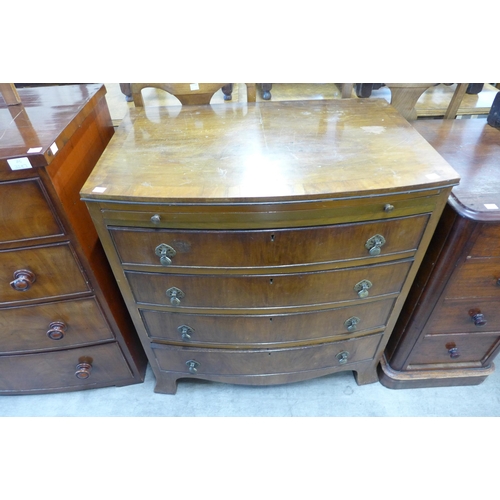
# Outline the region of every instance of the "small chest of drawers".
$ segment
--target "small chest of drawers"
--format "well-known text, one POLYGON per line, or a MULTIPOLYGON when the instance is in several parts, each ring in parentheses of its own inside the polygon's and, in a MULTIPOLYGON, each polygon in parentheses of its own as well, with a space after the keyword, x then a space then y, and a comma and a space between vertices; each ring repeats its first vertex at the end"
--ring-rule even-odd
POLYGON ((493 361, 500 349, 500 131, 488 125, 485 119, 430 121, 419 121, 414 125, 421 133, 461 175, 462 181, 453 190, 414 284, 386 350, 381 366, 381 382, 391 388, 429 387, 480 384, 494 369, 493 361))
POLYGON ((84 203, 79 200, 79 190, 114 133, 105 99, 105 89, 101 84, 23 89, 19 91, 23 105, 0 107, 0 394, 18 394, 56 392, 141 382, 144 377, 146 359, 84 203))
POLYGON ((135 109, 124 121, 80 193, 89 209, 156 376, 156 392, 175 393, 178 379, 189 377, 228 383, 262 385, 294 382, 345 370, 353 371, 359 384, 376 382, 378 361, 452 186, 458 182, 458 176, 392 108, 381 101, 344 100, 209 106, 178 109, 158 108, 135 109))

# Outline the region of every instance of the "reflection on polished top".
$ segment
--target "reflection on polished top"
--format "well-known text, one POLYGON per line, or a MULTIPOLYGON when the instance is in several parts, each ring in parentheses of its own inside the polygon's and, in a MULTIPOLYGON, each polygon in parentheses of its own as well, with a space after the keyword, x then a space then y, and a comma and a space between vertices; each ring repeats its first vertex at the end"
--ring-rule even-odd
POLYGON ((102 84, 87 84, 83 85, 69 85, 40 87, 17 89, 23 103, 19 105, 8 106, 0 99, 0 171, 10 170, 7 159, 26 158, 31 167, 47 166, 54 158, 54 142, 59 150, 63 146, 86 117, 86 113, 80 111, 93 99, 100 99, 106 91, 102 84))
POLYGON ((498 218, 498 211, 500 207, 500 130, 487 124, 486 118, 476 119, 446 120, 423 120, 415 122, 415 127, 425 138, 453 167, 461 177, 461 184, 453 188, 450 198, 458 212, 466 212, 469 217, 480 220, 486 220, 491 217, 498 218))
POLYGON ((215 104, 210 106, 168 107, 148 107, 130 110, 81 192, 84 199, 130 200, 148 202, 251 202, 295 199, 303 200, 344 196, 369 196, 390 192, 403 192, 410 187, 414 189, 456 184, 459 176, 448 164, 385 100, 337 99, 338 100, 215 104))

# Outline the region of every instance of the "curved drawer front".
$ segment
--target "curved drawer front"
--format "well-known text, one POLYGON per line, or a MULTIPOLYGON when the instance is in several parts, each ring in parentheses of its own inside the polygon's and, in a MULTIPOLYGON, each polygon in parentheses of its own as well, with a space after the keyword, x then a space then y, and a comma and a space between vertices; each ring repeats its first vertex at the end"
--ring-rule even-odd
POLYGON ((431 317, 426 330, 430 334, 437 333, 473 333, 496 332, 500 332, 500 309, 498 300, 472 299, 464 299, 460 300, 446 300, 431 317))
POLYGON ((161 370, 180 373, 186 376, 195 375, 260 375, 294 373, 311 370, 334 367, 342 368, 356 362, 370 360, 374 357, 382 335, 373 335, 363 338, 310 346, 269 350, 229 350, 188 348, 165 346, 156 344, 152 345, 156 359, 161 370))
POLYGON ((45 392, 53 390, 75 390, 93 386, 118 382, 126 383, 134 378, 120 349, 116 343, 110 343, 97 346, 92 346, 46 353, 0 356, 0 392, 7 393, 17 393, 25 391, 34 391, 45 392), (77 371, 80 377, 89 376, 81 379, 76 376, 77 371))
POLYGON ((292 229, 234 231, 184 231, 139 229, 111 228, 110 232, 122 263, 136 265, 151 265, 165 268, 170 266, 181 267, 233 267, 242 268, 255 267, 286 266, 347 260, 414 252, 418 245, 428 220, 428 215, 417 216, 376 222, 292 229))
POLYGON ((64 301, 33 306, 16 307, 0 310, 0 353, 58 349, 89 344, 101 341, 113 340, 114 336, 94 299, 83 299, 71 301, 64 301))
POLYGON ((343 301, 362 300, 367 297, 361 297, 362 283, 371 285, 366 295, 372 297, 399 292, 405 279, 412 262, 408 260, 401 262, 322 272, 286 274, 261 276, 251 275, 222 276, 218 275, 185 275, 129 272, 125 273, 137 302, 169 306, 178 308, 185 307, 254 308, 311 305, 343 301))
POLYGON ((64 234, 63 230, 58 221, 38 180, 26 180, 18 182, 10 182, 0 183, 0 243, 5 243, 17 241, 34 240, 45 237, 64 234))
POLYGON ((411 366, 419 364, 456 363, 473 362, 487 364, 489 357, 500 342, 500 335, 474 335, 464 334, 462 335, 438 335, 426 336, 420 343, 416 345, 411 354, 409 360, 411 366))
POLYGON ((60 244, 33 248, 0 252, 0 303, 21 302, 88 292, 90 289, 77 260, 69 244, 60 244))
POLYGON ((148 310, 140 310, 151 341, 159 341, 232 347, 242 345, 260 347, 264 345, 327 339, 337 335, 354 335, 367 331, 384 328, 394 303, 394 299, 386 299, 343 308, 305 313, 278 315, 210 315, 177 313, 148 310))
POLYGON ((450 298, 488 297, 500 299, 500 258, 491 258, 489 259, 468 259, 454 276, 445 290, 445 297, 450 298))

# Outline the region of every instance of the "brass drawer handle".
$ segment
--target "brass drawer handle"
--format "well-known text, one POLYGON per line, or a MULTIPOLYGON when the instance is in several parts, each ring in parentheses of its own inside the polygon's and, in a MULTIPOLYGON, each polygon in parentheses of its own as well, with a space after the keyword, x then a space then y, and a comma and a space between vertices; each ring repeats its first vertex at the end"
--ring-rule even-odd
POLYGON ((197 373, 198 368, 200 365, 197 361, 193 360, 189 360, 186 362, 186 366, 188 367, 189 372, 193 374, 197 373))
POLYGON ((191 340, 191 337, 194 332, 194 329, 193 329, 187 325, 182 325, 177 328, 177 329, 179 333, 181 336, 182 340, 187 341, 191 340))
POLYGON ((183 291, 175 287, 174 287, 167 289, 166 294, 170 299, 171 304, 176 306, 180 304, 181 302, 180 298, 181 299, 185 297, 185 295, 183 291))
POLYGON ((483 326, 487 324, 487 322, 483 315, 479 309, 472 309, 468 312, 471 318, 475 325, 476 326, 483 326))
POLYGON ((54 321, 49 324, 49 328, 46 333, 48 337, 52 340, 60 340, 64 337, 67 327, 65 323, 61 321, 54 321))
POLYGON ((365 247, 369 250, 369 254, 372 255, 379 255, 381 252, 381 247, 385 244, 386 240, 385 239, 382 235, 378 234, 377 234, 369 238, 365 244, 365 247))
POLYGON ((172 264, 171 256, 172 257, 176 255, 175 249, 170 246, 166 244, 162 243, 155 248, 155 254, 160 257, 160 261, 161 265, 166 266, 172 264))
POLYGON ((368 296, 369 294, 368 290, 373 286, 371 282, 368 280, 363 280, 359 282, 354 286, 354 289, 357 293, 360 298, 364 298, 368 296))
POLYGON ((91 363, 87 362, 80 362, 76 367, 76 369, 75 376, 80 379, 87 379, 90 377, 91 373, 92 367, 91 363))
POLYGON ((12 288, 18 291, 22 291, 23 292, 29 290, 34 282, 36 281, 36 277, 34 273, 30 271, 25 269, 17 270, 13 273, 14 280, 10 284, 12 288))
POLYGON ((360 318, 354 316, 346 320, 344 324, 348 331, 355 331, 357 327, 357 325, 360 321, 360 318))
POLYGON ((455 343, 449 343, 445 346, 450 356, 450 358, 455 359, 459 357, 460 357, 459 349, 458 348, 455 343))
POLYGON ((346 364, 348 360, 349 352, 347 351, 342 351, 336 355, 337 361, 338 359, 339 364, 346 364))

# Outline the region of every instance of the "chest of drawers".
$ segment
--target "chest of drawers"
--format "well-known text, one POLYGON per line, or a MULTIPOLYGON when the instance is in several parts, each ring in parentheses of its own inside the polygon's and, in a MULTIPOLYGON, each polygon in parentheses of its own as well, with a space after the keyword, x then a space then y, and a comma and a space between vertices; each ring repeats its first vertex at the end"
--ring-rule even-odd
POLYGON ((84 203, 79 200, 79 190, 112 136, 113 130, 105 98, 105 88, 101 85, 72 86, 19 89, 23 105, 8 107, 0 104, 0 394, 16 394, 66 391, 141 382, 144 377, 146 359, 84 203))
POLYGON ((415 127, 459 173, 462 179, 459 186, 454 187, 435 234, 388 345, 381 366, 381 382, 391 388, 429 387, 480 384, 494 369, 493 361, 500 347, 500 131, 488 125, 485 119, 426 121, 416 122, 415 127))
POLYGON ((178 380, 187 377, 239 384, 265 385, 294 382, 345 370, 353 371, 360 385, 377 381, 377 364, 452 186, 459 182, 456 172, 384 101, 341 100, 268 103, 134 110, 127 116, 80 193, 88 207, 156 377, 156 392, 175 394, 178 380))

